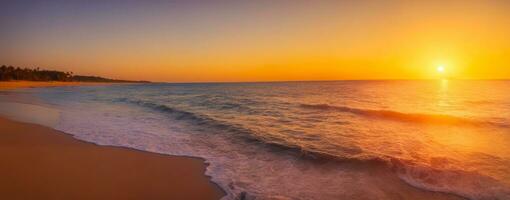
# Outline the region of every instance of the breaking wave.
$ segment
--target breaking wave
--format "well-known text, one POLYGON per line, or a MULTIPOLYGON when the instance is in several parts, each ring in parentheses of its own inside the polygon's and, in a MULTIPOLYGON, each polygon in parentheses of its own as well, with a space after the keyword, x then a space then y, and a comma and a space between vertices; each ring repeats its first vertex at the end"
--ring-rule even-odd
MULTIPOLYGON (((392 170, 398 177, 412 186, 432 191, 449 193, 472 199, 506 199, 510 198, 510 191, 507 186, 495 179, 481 174, 460 169, 455 169, 439 168, 409 160, 383 155, 368 154, 359 148, 345 148, 344 150, 348 152, 357 152, 354 154, 334 154, 316 149, 307 148, 294 143, 283 140, 278 140, 274 138, 265 138, 258 134, 253 130, 234 124, 213 119, 207 116, 170 107, 146 101, 136 100, 132 100, 125 98, 121 98, 114 101, 133 104, 169 114, 176 120, 182 120, 200 126, 206 129, 208 133, 230 134, 232 139, 241 139, 245 142, 271 149, 270 151, 279 152, 283 152, 308 161, 322 163, 326 162, 331 163, 355 162, 370 165, 380 165, 385 166, 392 170)), ((449 125, 453 124, 458 125, 471 125, 492 124, 488 122, 483 122, 447 115, 415 114, 410 114, 393 111, 361 109, 346 107, 331 106, 323 104, 314 105, 302 104, 303 108, 331 111, 346 112, 366 117, 372 117, 405 122, 449 125)))
POLYGON ((489 121, 483 121, 472 119, 449 115, 439 114, 411 113, 406 113, 390 110, 383 110, 365 109, 355 108, 344 106, 336 106, 325 104, 301 104, 300 106, 304 108, 311 109, 321 110, 326 111, 332 111, 349 113, 365 117, 374 118, 404 122, 424 124, 452 125, 470 125, 474 126, 485 125, 503 127, 503 128, 508 127, 508 125, 489 121))

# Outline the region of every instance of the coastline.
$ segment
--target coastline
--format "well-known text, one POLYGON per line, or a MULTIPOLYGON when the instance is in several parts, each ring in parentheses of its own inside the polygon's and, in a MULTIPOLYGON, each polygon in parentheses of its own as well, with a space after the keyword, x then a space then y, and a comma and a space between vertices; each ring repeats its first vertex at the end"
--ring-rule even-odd
MULTIPOLYGON (((210 180, 205 174, 206 164, 203 159, 199 158, 166 155, 148 152, 122 147, 102 146, 76 139, 71 135, 45 126, 22 122, 0 115, 0 156, 4 164, 0 166, 0 175, 3 179, 0 183, 0 192, 3 198, 12 199, 221 199, 225 194, 222 189, 210 180)), ((73 86, 94 86, 118 84, 134 84, 131 83, 73 82, 0 81, 0 90, 13 90, 27 88, 73 86)))
POLYGON ((0 176, 3 177, 0 183, 0 192, 3 198, 12 199, 220 199, 224 194, 222 190, 204 175, 206 165, 202 159, 187 157, 171 156, 129 149, 121 147, 101 146, 76 139, 65 133, 43 126, 18 122, 0 117, 0 156, 4 164, 0 166, 0 176))
POLYGON ((9 90, 23 88, 49 87, 71 86, 98 86, 102 85, 123 84, 137 84, 135 83, 130 83, 102 82, 70 82, 50 81, 0 81, 0 90, 9 90))
MULTIPOLYGON (((17 123, 19 129, 20 127, 27 131, 21 134, 36 132, 39 135, 39 128, 45 129, 55 135, 64 135, 70 140, 74 140, 74 142, 66 143, 66 146, 82 145, 77 143, 83 143, 94 146, 91 148, 109 148, 116 149, 119 151, 136 152, 142 156, 140 157, 154 156, 154 154, 165 159, 171 158, 171 162, 170 167, 166 167, 157 172, 152 172, 154 171, 146 172, 150 175, 144 174, 140 175, 136 168, 140 167, 129 164, 123 165, 118 165, 115 167, 111 167, 111 171, 128 166, 135 169, 131 171, 120 170, 119 175, 114 175, 97 181, 89 180, 84 182, 95 184, 97 182, 112 182, 112 179, 117 179, 122 176, 135 174, 136 178, 135 183, 139 180, 143 180, 136 184, 140 185, 126 186, 130 189, 118 189, 121 191, 132 191, 140 192, 140 190, 149 190, 149 193, 144 193, 138 196, 138 192, 134 197, 128 196, 104 196, 107 195, 119 195, 117 194, 103 193, 96 196, 89 196, 88 191, 86 193, 78 188, 81 188, 94 188, 86 185, 76 186, 77 188, 73 189, 64 189, 67 190, 71 190, 78 193, 74 194, 65 194, 68 195, 76 195, 74 196, 66 196, 62 199, 103 199, 99 197, 106 199, 160 199, 160 196, 155 196, 156 193, 161 192, 169 192, 169 195, 182 195, 180 196, 161 196, 161 199, 219 199, 225 194, 221 188, 210 180, 204 173, 207 166, 202 158, 197 157, 177 156, 167 155, 154 153, 123 147, 102 146, 80 140, 67 133, 48 128, 53 126, 41 126, 32 124, 32 122, 26 123, 15 121, 0 116, 0 155, 3 156, 9 154, 9 150, 5 151, 2 147, 10 144, 1 143, 6 139, 1 138, 7 132, 5 127, 9 127, 17 123), (219 196, 214 194, 211 196, 203 197, 185 196, 193 193, 202 194, 201 189, 197 189, 196 183, 191 183, 191 186, 187 189, 180 188, 182 182, 190 181, 187 179, 190 178, 194 179, 193 181, 204 181, 198 179, 202 179, 206 176, 206 181, 209 188, 220 194, 219 196), (161 180, 161 182, 154 183, 153 179, 150 179, 150 176, 161 178, 159 173, 166 174, 166 170, 174 172, 176 176, 182 175, 182 169, 193 169, 193 175, 185 175, 179 178, 171 177, 161 180), (160 191, 155 191, 142 185, 145 183, 150 183, 152 187, 161 187, 166 186, 160 191), (195 163, 191 163, 187 161, 178 161, 181 159, 186 160, 186 159, 195 161, 195 163), (174 165, 183 166, 180 169, 172 168, 174 165), (175 194, 184 191, 189 192, 186 194, 175 194), (138 176, 149 176, 142 179, 138 178, 138 176), (164 181, 171 182, 170 184, 164 182, 164 181), (6 122, 11 124, 5 125, 6 122)), ((417 199, 426 199, 431 197, 434 199, 465 199, 462 197, 446 193, 424 190, 407 183, 402 184, 406 190, 402 190, 403 194, 393 194, 390 196, 398 197, 409 196, 414 197, 417 199), (406 189, 412 189, 409 191, 406 189)), ((54 179, 59 181, 59 178, 77 180, 81 180, 81 178, 68 178, 74 176, 60 174, 60 172, 52 172, 48 174, 48 170, 53 170, 53 168, 58 168, 57 164, 62 165, 68 165, 69 162, 59 162, 55 165, 50 163, 51 167, 43 165, 42 175, 41 173, 35 177, 48 176, 43 179, 50 180, 56 176, 65 176, 54 179)), ((46 198, 47 192, 54 192, 49 195, 61 195, 57 192, 50 190, 46 190, 46 193, 41 194, 37 194, 33 196, 26 196, 18 199, 33 199, 35 196, 38 199, 55 199, 55 196, 47 197, 46 198)), ((102 158, 106 161, 109 162, 110 157, 124 157, 118 159, 130 159, 129 156, 121 155, 111 155, 108 153, 98 153, 99 154, 91 157, 109 157, 108 159, 102 158)), ((66 156, 71 156, 67 154, 75 154, 76 152, 69 151, 65 150, 60 150, 53 153, 49 153, 51 158, 64 154, 66 156)), ((21 141, 29 140, 29 141, 30 146, 36 143, 30 140, 36 140, 38 143, 38 139, 32 138, 33 133, 32 136, 15 136, 21 141)), ((39 167, 40 165, 29 160, 23 165, 19 165, 19 167, 11 167, 14 168, 27 168, 26 166, 34 165, 39 167)), ((147 161, 147 158, 143 158, 143 163, 150 163, 149 169, 155 164, 158 165, 165 161, 147 161)), ((46 189, 43 184, 47 184, 48 182, 44 183, 34 183, 37 184, 42 184, 42 186, 38 186, 18 184, 24 187, 39 189, 39 187, 46 189)), ((46 153, 46 151, 34 151, 31 157, 32 158, 49 155, 40 154, 42 153, 46 153)), ((118 183, 108 186, 97 186, 101 190, 105 187, 112 189, 116 189, 118 183)), ((1 173, 6 171, 9 166, 4 168, 0 167, 0 176, 5 177, 10 177, 1 173)), ((34 169, 23 169, 29 171, 19 171, 13 172, 17 175, 20 174, 24 174, 34 169)), ((21 194, 30 194, 33 190, 29 191, 17 188, 21 194)), ((97 166, 97 164, 104 165, 103 162, 95 160, 94 164, 84 165, 87 166, 97 166)), ((84 164, 76 164, 79 166, 71 166, 75 168, 74 173, 80 172, 80 165, 84 164)), ((19 145, 15 151, 21 151, 18 149, 25 149, 28 145, 19 145)), ((26 181, 30 182, 34 179, 31 177, 23 177, 22 179, 26 181)), ((17 180, 13 181, 6 178, 6 182, 16 183, 17 180)), ((105 175, 109 176, 111 173, 106 173, 100 172, 101 176, 105 175)), ((43 85, 31 86, 34 87, 48 87, 43 85)), ((74 164, 76 158, 72 158, 70 161, 74 164)), ((67 186, 76 184, 67 182, 69 183, 63 185, 67 186)), ((0 193, 2 194, 7 193, 0 188, 0 193)), ((6 196, 12 199, 17 199, 17 197, 6 196)), ((0 183, 0 187, 10 189, 1 184, 0 183)), ((21 162, 15 159, 12 163, 21 162)), ((95 150, 99 152, 110 150, 99 150, 95 150)), ((8 159, 7 164, 12 162, 8 159)), ((58 85, 62 87, 67 85, 58 85)), ((69 166, 63 166, 67 169, 69 166)), ((99 84, 90 84, 93 85, 101 85, 99 84)), ((120 161, 112 161, 116 163, 120 161)), ((396 181, 400 183, 400 179, 396 181)), ((117 189, 113 192, 117 193, 117 189)))

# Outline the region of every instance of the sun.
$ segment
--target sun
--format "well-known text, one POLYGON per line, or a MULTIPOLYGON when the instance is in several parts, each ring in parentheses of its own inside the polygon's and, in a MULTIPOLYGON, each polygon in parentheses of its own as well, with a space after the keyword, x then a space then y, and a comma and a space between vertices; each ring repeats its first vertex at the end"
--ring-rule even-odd
POLYGON ((437 72, 442 73, 446 72, 445 71, 445 67, 442 65, 441 65, 436 68, 437 72))

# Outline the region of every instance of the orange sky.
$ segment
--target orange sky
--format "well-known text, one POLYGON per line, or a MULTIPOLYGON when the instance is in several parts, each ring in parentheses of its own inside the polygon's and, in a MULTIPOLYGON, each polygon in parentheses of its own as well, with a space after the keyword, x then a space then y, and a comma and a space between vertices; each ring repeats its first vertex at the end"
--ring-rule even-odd
POLYGON ((425 79, 446 76, 454 78, 510 79, 510 3, 503 1, 431 1, 416 3, 409 1, 310 1, 202 2, 178 1, 173 3, 161 2, 113 2, 105 3, 100 1, 37 3, 24 4, 13 2, 6 5, 9 11, 1 14, 0 26, 6 31, 0 38, 0 61, 4 64, 20 66, 39 66, 43 68, 72 71, 78 74, 99 75, 114 78, 174 82, 231 81, 331 80, 344 79, 425 79), (444 65, 447 73, 441 76, 435 69, 440 65, 444 65))

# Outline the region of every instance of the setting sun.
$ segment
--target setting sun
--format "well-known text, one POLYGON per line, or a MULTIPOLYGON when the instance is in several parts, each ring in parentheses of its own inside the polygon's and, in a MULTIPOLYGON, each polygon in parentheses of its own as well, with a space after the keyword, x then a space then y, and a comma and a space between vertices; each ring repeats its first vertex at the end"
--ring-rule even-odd
POLYGON ((510 33, 508 8, 505 3, 477 1, 455 5, 424 1, 374 3, 342 1, 328 1, 317 3, 311 1, 258 3, 183 3, 145 3, 141 1, 131 1, 115 12, 109 12, 109 3, 96 3, 90 6, 69 2, 55 7, 36 4, 24 7, 22 3, 1 6, 8 11, 0 14, 0 26, 2 30, 0 53, 1 64, 25 67, 34 66, 56 70, 121 79, 135 79, 168 82, 204 82, 338 80, 365 79, 434 79, 438 74, 453 75, 461 79, 510 79, 509 41, 507 37, 510 33), (3 23, 10 18, 21 19, 22 23, 3 23), (73 7, 81 7, 81 13, 73 13, 73 7), (381 25, 380 21, 393 21, 387 25, 381 25), (444 72, 436 69, 441 65, 445 66, 444 72), (231 17, 243 13, 241 18, 231 17), (452 66, 463 66, 460 70, 452 66), (71 19, 61 17, 71 15, 71 19))
POLYGON ((445 71, 444 65, 443 67, 442 65, 437 67, 437 71, 440 73, 444 73, 445 71))

